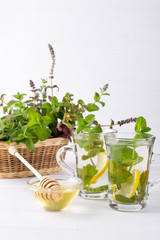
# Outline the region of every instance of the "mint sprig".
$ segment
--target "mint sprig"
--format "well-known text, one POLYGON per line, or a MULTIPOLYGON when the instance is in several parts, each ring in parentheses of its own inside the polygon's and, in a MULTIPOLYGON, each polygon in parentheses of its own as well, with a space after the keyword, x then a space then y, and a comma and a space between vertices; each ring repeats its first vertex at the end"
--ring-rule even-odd
POLYGON ((141 138, 148 138, 152 136, 153 135, 147 133, 151 130, 151 128, 147 126, 147 123, 145 118, 141 116, 136 120, 135 129, 136 134, 134 138, 136 139, 141 138))

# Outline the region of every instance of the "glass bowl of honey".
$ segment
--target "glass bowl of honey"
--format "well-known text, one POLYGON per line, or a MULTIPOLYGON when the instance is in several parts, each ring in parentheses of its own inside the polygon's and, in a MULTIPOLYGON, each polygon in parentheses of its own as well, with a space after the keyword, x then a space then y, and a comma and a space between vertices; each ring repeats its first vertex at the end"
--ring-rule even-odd
POLYGON ((68 208, 72 203, 78 194, 82 186, 82 180, 76 177, 69 176, 65 175, 50 175, 48 176, 58 181, 60 185, 60 188, 41 188, 39 184, 40 180, 36 177, 31 178, 27 183, 33 194, 35 198, 45 210, 52 211, 60 211, 68 208))

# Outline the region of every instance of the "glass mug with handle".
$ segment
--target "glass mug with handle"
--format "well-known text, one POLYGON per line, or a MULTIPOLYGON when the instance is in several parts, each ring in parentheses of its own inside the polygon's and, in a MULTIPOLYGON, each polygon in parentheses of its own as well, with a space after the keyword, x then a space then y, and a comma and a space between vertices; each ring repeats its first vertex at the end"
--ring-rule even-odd
POLYGON ((119 133, 113 136, 104 135, 105 141, 108 157, 108 198, 109 206, 114 209, 121 211, 137 211, 142 209, 147 206, 148 198, 151 187, 160 182, 160 178, 153 181, 149 181, 149 176, 150 166, 153 161, 152 158, 155 159, 160 158, 159 154, 155 154, 152 152, 155 139, 152 135, 147 138, 135 138, 135 134, 123 133, 119 133))
POLYGON ((89 132, 73 133, 73 145, 68 145, 61 147, 57 153, 57 161, 60 167, 71 175, 78 177, 83 180, 83 186, 79 194, 81 197, 89 199, 103 199, 107 197, 108 191, 108 170, 107 172, 108 164, 108 160, 104 142, 104 133, 110 135, 110 136, 115 134, 116 130, 106 128, 102 128, 103 132, 99 133, 95 133, 91 131, 89 132), (65 159, 65 154, 69 151, 74 153, 76 161, 76 172, 71 167, 66 164, 65 159))

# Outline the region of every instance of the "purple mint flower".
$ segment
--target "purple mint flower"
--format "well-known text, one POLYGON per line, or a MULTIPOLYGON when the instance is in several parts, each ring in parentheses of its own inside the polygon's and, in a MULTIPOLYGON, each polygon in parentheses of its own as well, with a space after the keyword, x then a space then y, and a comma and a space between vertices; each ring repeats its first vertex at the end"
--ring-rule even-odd
POLYGON ((35 85, 33 81, 31 79, 29 82, 31 87, 34 89, 35 87, 35 85))
POLYGON ((37 99, 39 98, 39 94, 37 92, 35 95, 36 100, 37 99))
POLYGON ((33 107, 34 105, 34 103, 30 103, 26 105, 33 107))
POLYGON ((85 108, 88 106, 85 104, 81 105, 85 108))
POLYGON ((48 96, 49 101, 53 100, 52 99, 52 97, 50 96, 48 96))
POLYGON ((103 89, 107 90, 109 85, 107 84, 106 83, 103 87, 103 89))

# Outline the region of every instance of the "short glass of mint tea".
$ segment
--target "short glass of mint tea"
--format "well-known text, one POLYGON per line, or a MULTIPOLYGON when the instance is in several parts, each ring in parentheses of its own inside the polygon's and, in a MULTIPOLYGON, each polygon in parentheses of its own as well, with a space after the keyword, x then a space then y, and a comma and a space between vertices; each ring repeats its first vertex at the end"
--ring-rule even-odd
POLYGON ((135 134, 123 133, 119 133, 112 136, 106 135, 104 136, 105 140, 106 148, 108 156, 108 202, 110 207, 117 210, 122 211, 137 211, 142 209, 146 207, 151 187, 160 182, 160 178, 157 179, 151 182, 149 180, 149 176, 150 166, 154 159, 159 158, 159 154, 152 154, 153 146, 155 139, 155 137, 151 135, 145 138, 136 138, 135 134))
POLYGON ((114 136, 117 130, 108 129, 103 127, 103 132, 99 133, 95 133, 91 131, 89 132, 73 133, 73 145, 67 145, 61 148, 57 153, 57 161, 61 168, 68 172, 70 175, 75 176, 83 180, 83 185, 79 193, 81 197, 89 199, 102 199, 107 198, 108 192, 108 161, 107 154, 104 141, 104 133, 109 136, 114 136), (76 162, 76 172, 71 167, 66 164, 65 159, 65 154, 68 150, 74 153, 76 162))

